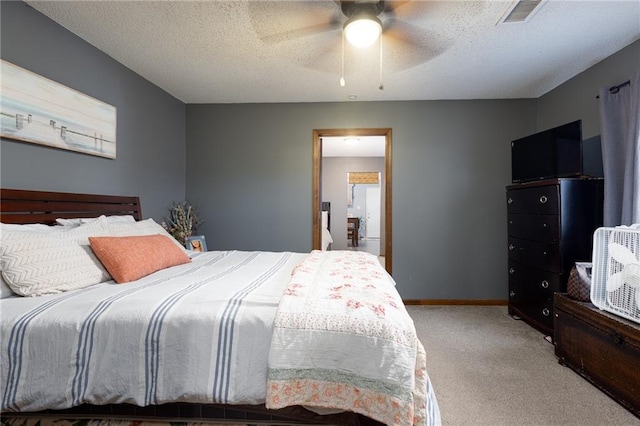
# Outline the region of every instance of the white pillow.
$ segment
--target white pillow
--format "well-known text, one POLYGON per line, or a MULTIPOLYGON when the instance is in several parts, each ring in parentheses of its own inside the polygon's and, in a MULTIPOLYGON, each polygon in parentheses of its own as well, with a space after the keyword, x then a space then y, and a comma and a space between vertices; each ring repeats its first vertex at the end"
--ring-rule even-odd
POLYGON ((88 237, 110 235, 103 220, 93 222, 75 227, 56 227, 52 230, 27 232, 7 230, 3 231, 0 240, 0 268, 4 279, 14 293, 24 296, 36 296, 77 289, 112 279, 103 266, 93 253, 89 245, 88 237))
POLYGON ((15 296, 15 295, 8 285, 5 281, 0 272, 0 299, 2 299, 15 296))
MULTIPOLYGON (((10 224, 0 223, 0 238, 2 238, 2 234, 6 231, 23 232, 42 232, 51 231, 55 230, 55 227, 42 224, 10 224)), ((17 296, 11 289, 2 276, 2 272, 0 269, 0 299, 17 296)))
POLYGON ((92 218, 72 218, 68 219, 62 218, 56 218, 56 224, 64 226, 78 226, 82 224, 91 223, 96 221, 100 218, 104 218, 108 222, 135 222, 135 218, 131 215, 119 215, 109 216, 101 215, 103 216, 92 218))
POLYGON ((10 224, 0 223, 0 232, 9 231, 50 231, 55 230, 56 227, 43 224, 10 224))
POLYGON ((107 223, 107 226, 110 231, 112 236, 126 236, 149 235, 161 234, 168 237, 179 247, 186 253, 187 249, 174 238, 160 225, 151 218, 133 223, 113 222, 107 223))

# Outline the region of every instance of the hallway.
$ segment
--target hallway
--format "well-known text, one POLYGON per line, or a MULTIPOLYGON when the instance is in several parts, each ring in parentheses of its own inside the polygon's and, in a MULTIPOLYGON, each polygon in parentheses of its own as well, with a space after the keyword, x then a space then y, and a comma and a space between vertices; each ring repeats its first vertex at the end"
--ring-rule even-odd
POLYGON ((380 239, 376 238, 366 239, 368 238, 364 238, 359 240, 359 244, 356 248, 349 245, 346 250, 353 251, 360 251, 367 252, 375 256, 377 256, 379 261, 384 268, 385 264, 385 260, 384 256, 380 256, 380 239))
POLYGON ((349 244, 346 250, 355 251, 362 251, 370 253, 376 256, 378 256, 380 252, 380 239, 378 238, 370 239, 364 238, 360 239, 357 247, 354 247, 349 244))

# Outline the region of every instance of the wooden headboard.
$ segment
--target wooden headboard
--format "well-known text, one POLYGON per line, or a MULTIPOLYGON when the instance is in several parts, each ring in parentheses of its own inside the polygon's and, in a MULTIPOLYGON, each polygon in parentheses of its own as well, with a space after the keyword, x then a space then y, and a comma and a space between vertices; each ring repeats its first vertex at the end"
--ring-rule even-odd
POLYGON ((1 188, 0 193, 0 222, 16 224, 35 223, 54 224, 56 218, 83 218, 96 217, 102 215, 133 215, 137 221, 142 219, 142 215, 139 197, 127 196, 117 196, 55 192, 9 189, 1 188))

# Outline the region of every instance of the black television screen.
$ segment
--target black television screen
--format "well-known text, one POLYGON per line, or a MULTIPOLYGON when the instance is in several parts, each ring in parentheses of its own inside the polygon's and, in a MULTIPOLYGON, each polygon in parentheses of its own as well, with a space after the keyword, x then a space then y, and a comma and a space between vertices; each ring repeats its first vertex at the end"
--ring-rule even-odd
POLYGON ((582 176, 582 132, 581 119, 560 126, 515 140, 511 142, 512 166, 512 182, 517 183, 545 179, 582 176))

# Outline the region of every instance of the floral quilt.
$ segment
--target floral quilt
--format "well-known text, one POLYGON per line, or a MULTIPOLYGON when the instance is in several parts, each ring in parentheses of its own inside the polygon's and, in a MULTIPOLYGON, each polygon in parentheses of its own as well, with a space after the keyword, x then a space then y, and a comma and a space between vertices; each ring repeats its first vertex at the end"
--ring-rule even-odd
POLYGON ((279 304, 269 353, 266 407, 276 409, 292 405, 353 411, 389 425, 431 425, 440 423, 440 416, 436 400, 426 370, 426 358, 424 349, 416 336, 414 325, 404 306, 393 280, 382 267, 375 256, 363 252, 341 251, 314 251, 293 270, 290 282, 279 304))

